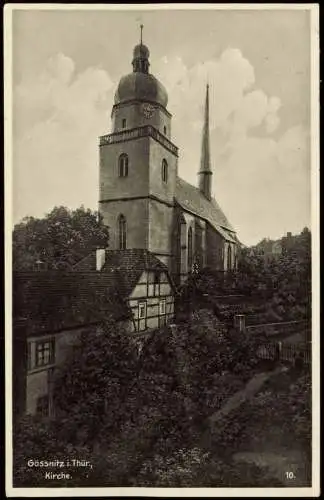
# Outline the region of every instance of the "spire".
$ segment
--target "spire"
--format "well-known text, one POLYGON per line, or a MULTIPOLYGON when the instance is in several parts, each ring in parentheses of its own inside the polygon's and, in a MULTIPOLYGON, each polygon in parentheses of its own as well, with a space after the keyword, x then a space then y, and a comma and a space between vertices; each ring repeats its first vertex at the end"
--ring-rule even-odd
POLYGON ((140 26, 140 45, 142 45, 142 41, 143 27, 144 27, 142 23, 140 26))
POLYGON ((212 174, 210 158, 210 149, 209 126, 209 85, 207 82, 206 91, 205 109, 204 116, 204 122, 202 136, 201 158, 200 165, 200 169, 198 173, 199 179, 199 189, 204 195, 207 199, 211 199, 211 188, 212 174))

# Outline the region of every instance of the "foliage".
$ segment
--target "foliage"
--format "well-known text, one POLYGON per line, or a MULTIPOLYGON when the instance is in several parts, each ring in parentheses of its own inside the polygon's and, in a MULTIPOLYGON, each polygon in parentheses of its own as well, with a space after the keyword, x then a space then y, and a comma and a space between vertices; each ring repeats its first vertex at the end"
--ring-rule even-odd
POLYGON ((73 443, 86 443, 91 446, 96 441, 98 434, 98 429, 105 427, 106 432, 113 432, 118 429, 123 418, 123 402, 136 375, 137 365, 137 347, 130 337, 126 335, 122 325, 108 318, 101 327, 81 336, 80 342, 74 349, 68 363, 62 366, 61 370, 57 372, 54 388, 54 398, 55 406, 66 431, 66 438, 73 443))
POLYGON ((305 459, 310 465, 311 461, 311 426, 312 422, 311 409, 311 377, 307 368, 300 372, 294 372, 293 368, 290 371, 269 379, 264 385, 261 391, 249 401, 245 402, 238 410, 229 415, 224 432, 217 436, 216 445, 224 449, 233 448, 233 441, 241 451, 256 450, 271 451, 273 446, 290 449, 299 448, 305 455, 305 459), (269 435, 265 430, 269 428, 269 435), (268 441, 271 434, 271 442, 268 441))
POLYGON ((292 442, 297 441, 304 448, 310 446, 311 442, 311 424, 312 420, 311 411, 311 375, 307 366, 300 373, 291 371, 291 374, 287 374, 279 379, 270 382, 265 386, 264 390, 253 402, 253 406, 257 413, 263 406, 268 409, 265 418, 265 424, 267 420, 281 429, 283 435, 286 434, 291 438, 292 442))
POLYGON ((16 441, 16 479, 25 484, 29 481, 40 481, 37 471, 28 470, 25 463, 26 451, 23 443, 28 441, 29 455, 44 459, 44 456, 71 456, 70 449, 76 458, 85 456, 94 463, 93 468, 86 477, 82 471, 66 484, 91 485, 119 485, 164 484, 172 481, 176 484, 184 484, 188 478, 185 468, 195 469, 193 451, 207 423, 208 416, 222 405, 224 400, 242 387, 254 368, 256 358, 253 345, 235 332, 226 330, 213 315, 197 314, 190 323, 183 324, 174 331, 167 326, 158 330, 145 343, 139 356, 136 346, 119 325, 110 320, 98 331, 94 331, 81 338, 80 345, 75 347, 68 362, 57 375, 54 392, 57 411, 54 420, 37 422, 18 433, 16 441), (187 465, 174 465, 177 471, 166 475, 158 464, 172 459, 174 464, 178 464, 181 450, 185 450, 187 465))
POLYGON ((311 232, 306 228, 298 235, 281 239, 282 251, 281 255, 270 255, 266 258, 260 248, 244 249, 241 253, 238 270, 240 277, 244 276, 245 285, 252 289, 257 290, 264 298, 264 306, 258 309, 263 313, 263 321, 286 321, 306 318, 310 316, 311 276, 311 232))
MULTIPOLYGON (((38 461, 52 460, 65 461, 69 458, 85 458, 88 460, 92 453, 87 446, 78 445, 74 446, 61 437, 61 432, 62 426, 59 420, 54 421, 41 417, 25 416, 14 426, 13 445, 13 467, 14 471, 13 482, 14 486, 24 487, 48 486, 49 481, 45 479, 45 473, 49 471, 56 472, 67 472, 66 468, 54 467, 56 468, 39 467, 33 464, 38 461)), ((51 486, 74 486, 85 478, 85 474, 79 470, 75 476, 74 481, 63 479, 50 481, 51 486)))
POLYGON ((13 232, 13 269, 22 271, 33 270, 39 261, 47 269, 68 268, 86 256, 96 247, 107 247, 109 238, 108 228, 103 224, 103 220, 100 214, 84 208, 83 206, 75 210, 70 210, 62 206, 55 208, 43 218, 27 217, 15 226, 13 232))
POLYGON ((238 264, 238 270, 234 273, 228 272, 224 273, 205 268, 200 273, 191 275, 188 281, 180 290, 178 300, 178 320, 188 317, 195 309, 208 308, 221 320, 231 324, 234 314, 252 315, 256 323, 266 323, 304 319, 309 319, 311 315, 311 235, 307 227, 301 234, 287 239, 290 244, 282 242, 282 253, 265 255, 259 247, 241 249, 238 264), (235 295, 240 295, 241 299, 235 299, 235 295))

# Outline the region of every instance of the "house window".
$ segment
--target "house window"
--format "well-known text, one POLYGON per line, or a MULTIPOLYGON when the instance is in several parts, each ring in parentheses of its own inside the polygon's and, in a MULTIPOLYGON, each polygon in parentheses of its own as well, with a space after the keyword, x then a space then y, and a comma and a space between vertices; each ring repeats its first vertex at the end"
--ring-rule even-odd
POLYGON ((193 245, 193 241, 192 228, 190 227, 188 231, 188 272, 190 272, 192 268, 193 262, 193 251, 192 247, 193 245))
POLYGON ((128 163, 129 163, 127 154, 122 154, 119 156, 118 165, 118 169, 119 177, 127 177, 128 175, 128 163))
POLYGON ((48 416, 49 414, 49 397, 50 396, 46 395, 38 398, 37 397, 36 409, 36 413, 37 415, 48 416))
POLYGON ((168 179, 168 165, 166 160, 164 159, 163 158, 162 165, 162 181, 166 183, 167 183, 168 179))
POLYGON ((47 341, 36 342, 35 357, 35 363, 36 367, 46 366, 47 365, 52 364, 54 363, 55 353, 55 348, 54 339, 47 341))
POLYGON ((155 272, 154 275, 154 296, 159 295, 160 278, 160 274, 159 272, 155 272))
POLYGON ((126 248, 126 239, 127 235, 126 222, 126 217, 125 219, 124 215, 120 215, 118 219, 118 231, 119 249, 125 250, 126 248))
POLYGON ((125 129, 126 127, 126 119, 124 119, 126 118, 122 119, 122 128, 125 129))
POLYGON ((146 319, 147 313, 147 305, 145 301, 142 301, 138 303, 138 318, 141 319, 146 319))
POLYGON ((166 313, 166 300, 164 299, 162 300, 160 300, 160 305, 159 303, 160 308, 159 313, 161 315, 165 315, 166 313))
POLYGON ((167 131, 166 125, 165 127, 164 125, 163 132, 164 130, 164 135, 166 135, 167 131))
POLYGON ((159 326, 164 326, 166 323, 166 303, 165 299, 161 300, 160 299, 159 308, 159 326))

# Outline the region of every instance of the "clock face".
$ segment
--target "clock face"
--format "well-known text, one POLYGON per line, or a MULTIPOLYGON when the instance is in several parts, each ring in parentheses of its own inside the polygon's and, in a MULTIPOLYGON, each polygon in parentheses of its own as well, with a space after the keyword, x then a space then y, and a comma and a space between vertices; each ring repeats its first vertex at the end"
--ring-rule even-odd
POLYGON ((147 117, 148 119, 152 117, 154 113, 155 109, 155 107, 153 105, 149 104, 143 104, 142 107, 142 112, 146 119, 147 117))

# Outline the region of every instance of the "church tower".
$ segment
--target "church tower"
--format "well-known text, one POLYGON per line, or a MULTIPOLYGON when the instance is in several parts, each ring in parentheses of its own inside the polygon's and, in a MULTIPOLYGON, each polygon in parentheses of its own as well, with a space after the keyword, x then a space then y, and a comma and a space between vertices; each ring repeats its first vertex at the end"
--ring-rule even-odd
POLYGON ((118 249, 145 248, 153 253, 169 266, 171 259, 171 245, 172 221, 177 172, 178 149, 171 141, 171 115, 167 109, 168 96, 164 87, 149 71, 149 50, 142 42, 142 25, 140 43, 134 47, 132 62, 133 71, 120 79, 116 92, 111 115, 112 127, 111 133, 100 137, 99 147, 100 165, 100 181, 99 210, 103 216, 105 224, 110 227, 109 249, 118 249))

